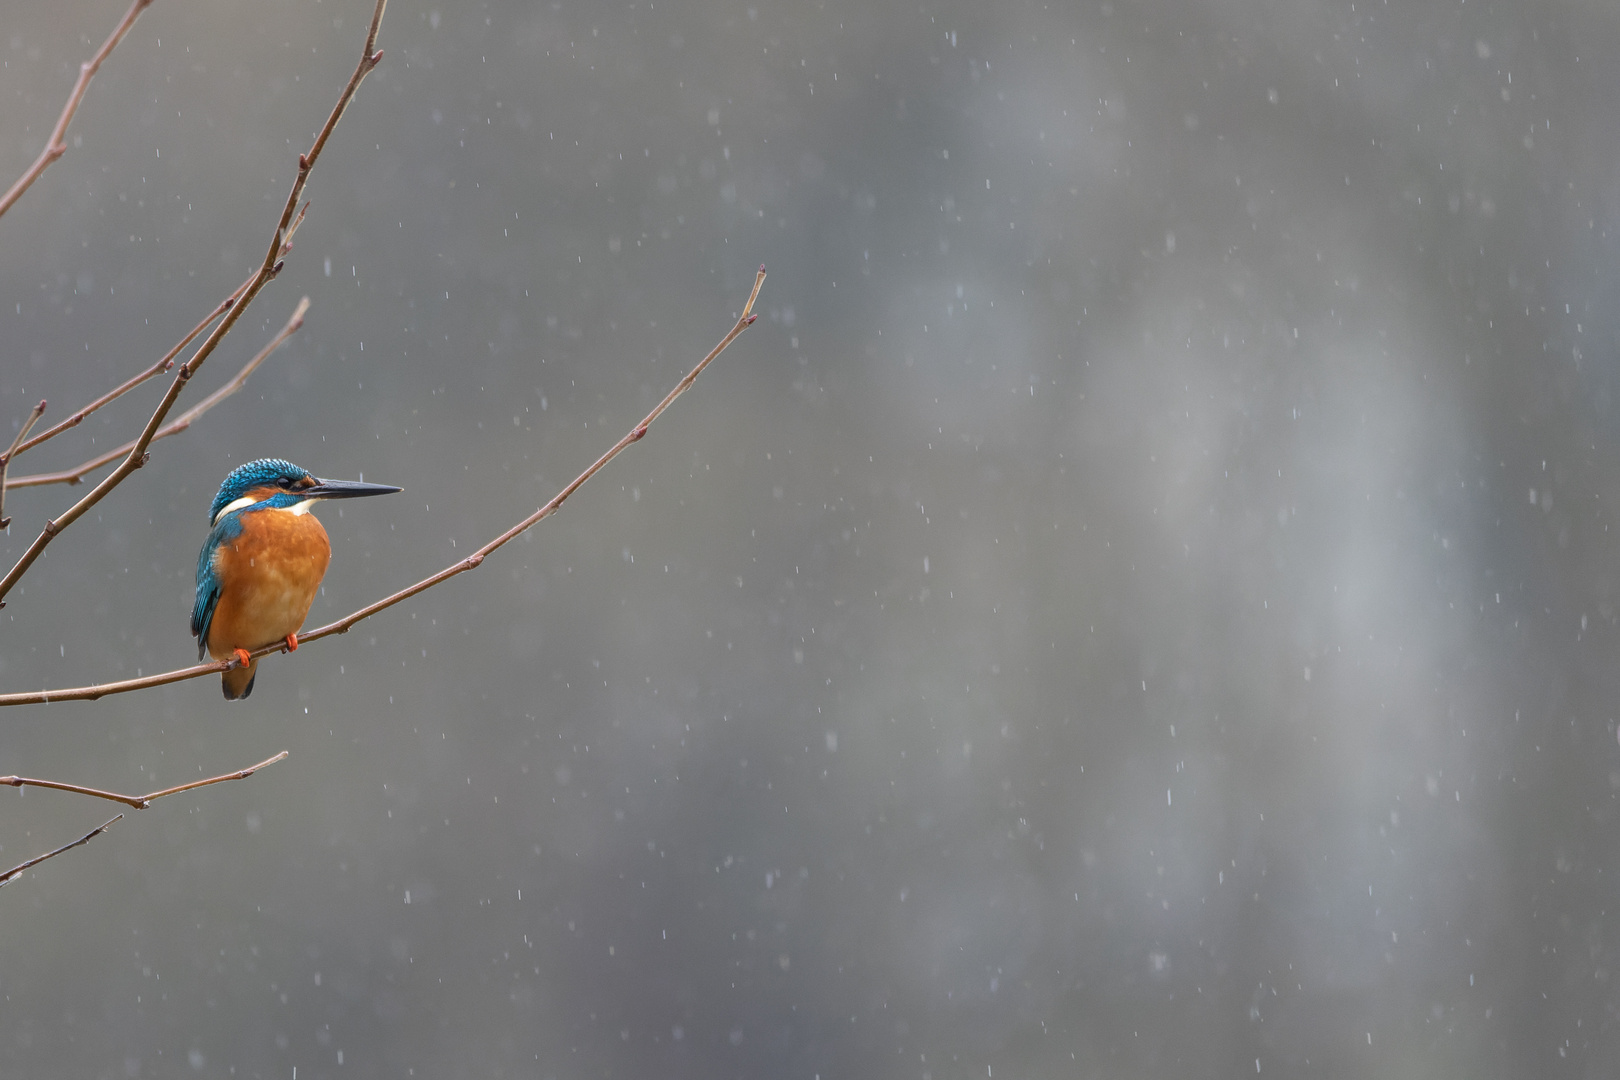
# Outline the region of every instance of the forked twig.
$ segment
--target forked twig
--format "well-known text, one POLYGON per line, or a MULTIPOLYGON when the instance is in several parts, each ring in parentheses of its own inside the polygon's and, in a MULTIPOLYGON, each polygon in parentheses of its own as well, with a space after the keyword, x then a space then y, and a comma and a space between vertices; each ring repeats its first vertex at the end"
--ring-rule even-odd
POLYGON ((6 486, 6 476, 11 462, 19 452, 19 446, 27 436, 30 430, 42 415, 47 405, 46 400, 41 400, 31 411, 26 421, 21 425, 17 434, 4 455, 0 457, 0 530, 10 525, 10 518, 4 515, 4 493, 6 486))
MULTIPOLYGON (((122 803, 136 809, 146 809, 157 799, 210 785, 248 778, 264 768, 288 757, 288 751, 284 750, 268 759, 245 769, 172 787, 141 796, 132 796, 61 782, 14 776, 0 776, 0 786, 24 787, 31 786, 84 795, 122 803)), ((0 874, 0 888, 31 867, 86 843, 124 816, 120 813, 112 819, 75 841, 29 860, 0 874)))
POLYGON ((176 373, 167 392, 123 462, 60 517, 48 520, 42 532, 0 582, 0 603, 55 537, 71 525, 146 461, 149 446, 180 393, 259 292, 282 268, 281 253, 309 174, 331 134, 365 76, 379 64, 383 52, 373 50, 387 0, 377 0, 360 61, 311 148, 299 157, 299 169, 262 263, 241 296, 176 373))
MULTIPOLYGON (((646 417, 550 501, 467 557, 431 576, 298 638, 300 645, 348 630, 355 624, 448 579, 479 566, 485 557, 555 512, 577 490, 621 452, 644 437, 653 421, 695 382, 700 373, 758 318, 751 311, 766 276, 762 266, 740 317, 718 344, 685 376, 646 417)), ((233 658, 138 678, 85 687, 0 695, 0 707, 74 700, 95 700, 105 696, 175 683, 240 666, 240 660, 233 658)), ((252 659, 285 649, 282 643, 262 647, 249 654, 252 659)))
MULTIPOLYGON (((45 431, 20 444, 13 453, 13 458, 77 425, 90 415, 150 379, 171 369, 176 356, 237 302, 253 280, 251 276, 234 291, 154 364, 45 431)), ((282 255, 290 251, 292 236, 303 219, 302 210, 284 241, 282 255)), ((8 486, 36 486, 22 482, 34 478, 26 477, 10 481, 8 486)))
POLYGON ((98 51, 88 60, 81 64, 79 77, 70 96, 44 149, 36 160, 0 199, 0 216, 4 215, 50 164, 60 158, 66 151, 65 132, 84 96, 91 80, 106 59, 132 26, 139 15, 154 0, 133 0, 129 9, 98 51))
POLYGON ((124 816, 121 812, 113 818, 76 840, 59 848, 26 861, 0 874, 0 887, 8 884, 26 870, 60 854, 82 845, 105 831, 124 816))
POLYGON ((287 757, 290 753, 284 750, 266 760, 245 769, 161 790, 143 796, 132 796, 61 782, 14 776, 0 776, 0 786, 22 787, 31 786, 63 791, 119 802, 138 810, 148 808, 153 801, 167 796, 210 785, 248 778, 258 771, 287 757))
MULTIPOLYGON (((311 302, 305 295, 286 324, 233 378, 155 433, 152 442, 184 431, 199 417, 227 398, 240 390, 254 370, 294 333, 301 328, 311 302)), ((88 473, 128 453, 136 445, 133 440, 85 462, 75 468, 58 472, 25 475, 10 481, 9 487, 30 487, 57 483, 76 484, 88 473)))

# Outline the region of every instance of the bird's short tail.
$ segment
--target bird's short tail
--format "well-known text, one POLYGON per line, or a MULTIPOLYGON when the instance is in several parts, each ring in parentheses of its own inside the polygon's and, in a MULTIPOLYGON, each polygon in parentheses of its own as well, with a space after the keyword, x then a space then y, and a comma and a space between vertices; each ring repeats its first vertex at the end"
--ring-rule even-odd
POLYGON ((258 659, 254 658, 246 667, 230 669, 222 673, 222 686, 224 697, 228 700, 237 700, 247 698, 252 691, 256 677, 258 659))

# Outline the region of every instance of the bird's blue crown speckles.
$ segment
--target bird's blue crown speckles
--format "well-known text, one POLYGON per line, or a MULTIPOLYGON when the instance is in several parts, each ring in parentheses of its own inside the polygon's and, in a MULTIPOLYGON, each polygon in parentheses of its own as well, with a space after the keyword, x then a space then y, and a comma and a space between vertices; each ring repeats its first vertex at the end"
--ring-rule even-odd
POLYGON ((211 506, 209 520, 213 522, 224 507, 242 497, 255 488, 271 485, 284 478, 293 481, 300 480, 309 475, 306 470, 283 459, 266 458, 246 463, 233 470, 224 480, 211 506))

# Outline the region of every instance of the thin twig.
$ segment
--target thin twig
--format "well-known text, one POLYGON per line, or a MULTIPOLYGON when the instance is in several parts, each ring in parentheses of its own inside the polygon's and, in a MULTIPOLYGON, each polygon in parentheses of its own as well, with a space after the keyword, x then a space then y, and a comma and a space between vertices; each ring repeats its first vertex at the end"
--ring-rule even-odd
POLYGON ((360 61, 309 152, 300 155, 298 173, 262 263, 242 295, 176 373, 167 392, 122 463, 60 517, 48 520, 42 532, 0 582, 0 604, 53 539, 102 499, 147 460, 147 449, 184 387, 242 315, 259 291, 278 274, 282 266, 281 253, 308 177, 320 153, 364 77, 380 63, 382 51, 373 51, 386 0, 376 0, 373 17, 360 61))
POLYGON ((10 525, 10 518, 4 515, 4 494, 6 486, 6 476, 11 462, 19 452, 18 447, 27 436, 29 431, 42 415, 48 402, 42 399, 31 411, 29 416, 19 429, 17 434, 4 455, 0 457, 0 530, 10 525))
MULTIPOLYGON (((307 634, 299 635, 299 645, 335 634, 346 633, 354 624, 459 574, 478 567, 485 557, 556 511, 577 490, 622 451, 645 436, 651 423, 694 383, 699 374, 758 318, 751 312, 766 275, 762 266, 740 318, 723 338, 642 421, 545 505, 467 557, 431 576, 307 634)), ((143 677, 86 687, 0 695, 0 707, 77 700, 95 700, 105 696, 176 683, 241 666, 240 660, 233 658, 143 677)), ((284 643, 261 647, 249 654, 251 659, 286 649, 284 643)))
POLYGON ((59 848, 26 861, 16 866, 0 875, 0 887, 8 884, 26 870, 60 854, 82 845, 105 831, 125 815, 120 813, 102 825, 92 830, 84 836, 59 848))
POLYGON ((0 216, 4 215, 50 164, 60 158, 66 151, 65 132, 84 96, 93 77, 111 52, 132 26, 139 15, 154 0, 133 0, 129 9, 98 51, 88 60, 81 64, 79 77, 70 96, 44 149, 36 160, 0 199, 0 216))
MULTIPOLYGON (((175 357, 236 303, 254 280, 251 276, 234 291, 154 364, 46 431, 29 439, 16 448, 13 458, 79 424, 88 416, 148 380, 171 369, 175 357)), ((108 455, 87 463, 78 469, 55 473, 33 474, 7 480, 6 487, 24 487, 58 483, 75 484, 88 472, 126 451, 134 444, 130 443, 108 455)), ((282 256, 291 251, 292 240, 308 209, 307 202, 284 238, 282 256)), ((172 433, 164 430, 154 437, 154 441, 172 433)))
POLYGON ((31 411, 30 415, 20 428, 4 455, 0 455, 0 464, 8 463, 17 455, 19 446, 27 436, 29 431, 42 415, 47 405, 47 401, 42 400, 31 411))
MULTIPOLYGON (((310 304, 310 297, 304 296, 287 323, 235 376, 207 397, 156 432, 151 442, 185 431, 196 419, 222 401, 240 390, 254 370, 301 327, 310 304)), ((72 469, 51 473, 29 474, 10 481, 10 487, 31 487, 57 483, 76 484, 88 473, 128 453, 135 445, 133 440, 85 462, 72 469)))
MULTIPOLYGON (((174 358, 234 304, 252 281, 251 276, 211 312, 154 364, 45 431, 21 444, 15 452, 20 454, 76 426, 93 413, 152 378, 172 368, 174 358)), ((31 486, 11 480, 9 486, 31 486)))
MULTIPOLYGON (((550 501, 466 558, 423 580, 299 638, 300 644, 347 631, 356 623, 461 573, 478 567, 485 557, 561 508, 566 499, 627 447, 644 437, 650 424, 678 397, 690 387, 704 368, 725 350, 757 317, 750 312, 765 278, 765 268, 761 266, 748 301, 735 325, 726 335, 666 396, 643 420, 550 501)), ((272 646, 259 656, 275 650, 272 646)))
POLYGON ((22 787, 31 786, 63 791, 119 802, 138 810, 148 808, 152 802, 160 798, 190 790, 223 782, 245 779, 258 771, 287 757, 289 752, 285 750, 249 768, 161 790, 141 796, 132 796, 61 782, 14 776, 0 776, 0 786, 22 787))

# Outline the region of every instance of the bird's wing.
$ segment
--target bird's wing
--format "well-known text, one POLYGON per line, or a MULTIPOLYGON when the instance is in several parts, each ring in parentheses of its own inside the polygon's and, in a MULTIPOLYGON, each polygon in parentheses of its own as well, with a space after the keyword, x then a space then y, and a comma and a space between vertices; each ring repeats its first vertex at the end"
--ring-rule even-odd
POLYGON ((222 585, 216 571, 215 558, 221 544, 228 542, 241 533, 240 511, 223 518, 211 532, 199 554, 196 575, 196 589, 190 627, 192 633, 197 639, 199 661, 205 657, 209 628, 221 594, 222 585))

